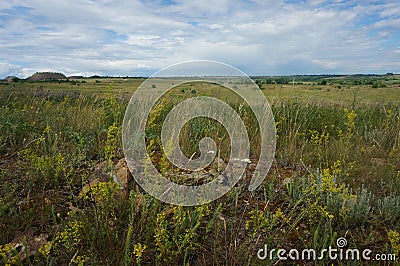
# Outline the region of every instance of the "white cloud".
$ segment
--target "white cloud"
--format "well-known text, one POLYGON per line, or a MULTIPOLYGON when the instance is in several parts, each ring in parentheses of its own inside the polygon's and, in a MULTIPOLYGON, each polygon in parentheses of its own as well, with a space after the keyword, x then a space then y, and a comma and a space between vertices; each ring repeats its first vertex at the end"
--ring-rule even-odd
POLYGON ((400 29, 400 17, 399 19, 395 19, 391 20, 387 19, 378 21, 379 22, 374 23, 374 26, 377 28, 391 28, 400 29))
POLYGON ((220 24, 219 24, 216 23, 212 24, 208 26, 211 30, 222 29, 224 28, 224 26, 220 24))
POLYGON ((0 76, 6 77, 7 76, 12 76, 20 74, 20 70, 19 66, 12 64, 0 61, 0 76))
POLYGON ((170 5, 162 5, 157 2, 124 0, 118 1, 65 0, 55 1, 33 0, 10 1, 0 4, 0 78, 15 73, 26 76, 43 69, 64 72, 68 75, 76 73, 93 73, 105 75, 148 75, 171 64, 186 60, 197 59, 219 60, 234 65, 251 74, 271 74, 322 73, 399 72, 399 54, 396 49, 398 41, 399 17, 400 4, 396 2, 382 3, 365 1, 361 4, 351 5, 347 2, 313 0, 292 4, 277 0, 269 1, 254 0, 242 1, 213 0, 199 1, 176 1, 170 5))
POLYGON ((379 15, 384 18, 387 17, 398 17, 400 13, 400 4, 398 1, 394 1, 396 2, 389 3, 382 6, 382 9, 379 15))

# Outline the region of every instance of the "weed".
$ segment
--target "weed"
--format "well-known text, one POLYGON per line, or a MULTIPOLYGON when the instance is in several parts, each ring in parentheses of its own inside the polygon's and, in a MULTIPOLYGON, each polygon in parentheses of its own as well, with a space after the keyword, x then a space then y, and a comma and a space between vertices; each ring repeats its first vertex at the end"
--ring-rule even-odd
POLYGON ((393 251, 396 256, 396 257, 400 255, 400 233, 396 231, 392 230, 391 229, 388 233, 388 237, 391 244, 392 248, 393 251))
POLYGON ((121 139, 121 126, 118 127, 113 124, 109 128, 108 127, 106 144, 104 148, 105 158, 107 161, 112 162, 112 160, 117 158, 118 154, 118 147, 121 147, 120 141, 121 139))
POLYGON ((139 266, 141 263, 142 258, 143 254, 147 247, 146 245, 143 245, 140 243, 136 244, 135 243, 133 250, 133 254, 135 255, 136 261, 136 262, 139 266))

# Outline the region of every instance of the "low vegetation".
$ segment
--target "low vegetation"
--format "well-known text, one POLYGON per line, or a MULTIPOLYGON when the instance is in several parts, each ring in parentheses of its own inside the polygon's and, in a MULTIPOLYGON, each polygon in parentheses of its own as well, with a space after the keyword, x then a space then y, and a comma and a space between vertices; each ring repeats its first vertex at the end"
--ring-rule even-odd
MULTIPOLYGON (((273 265, 279 261, 276 255, 270 260, 260 261, 256 252, 265 245, 271 248, 321 249, 336 245, 337 238, 346 237, 348 248, 371 249, 375 254, 379 253, 400 255, 400 82, 398 75, 381 77, 317 77, 311 80, 299 77, 294 81, 278 82, 263 78, 255 78, 269 100, 274 113, 277 132, 277 145, 276 158, 268 176, 257 190, 249 193, 247 186, 252 169, 249 163, 248 174, 228 193, 216 201, 196 207, 182 207, 165 204, 153 198, 131 182, 128 197, 121 197, 119 185, 111 179, 98 183, 82 194, 82 188, 92 179, 98 165, 105 161, 115 165, 123 156, 121 137, 122 120, 130 96, 143 79, 77 79, 58 83, 21 81, 0 84, 0 265, 273 265)), ((212 95, 230 103, 243 119, 251 138, 251 161, 257 163, 259 140, 256 122, 248 107, 227 90, 204 84, 184 84, 163 97, 154 108, 147 123, 146 139, 153 162, 161 172, 174 172, 174 168, 165 161, 159 135, 163 119, 177 101, 199 95, 212 95)), ((184 127, 181 143, 187 154, 197 153, 199 139, 209 135, 217 141, 222 159, 229 154, 229 144, 224 129, 216 123, 206 119, 194 119, 184 127)), ((349 264, 349 262, 325 258, 320 264, 349 264)), ((303 264, 314 264, 306 260, 303 264)))

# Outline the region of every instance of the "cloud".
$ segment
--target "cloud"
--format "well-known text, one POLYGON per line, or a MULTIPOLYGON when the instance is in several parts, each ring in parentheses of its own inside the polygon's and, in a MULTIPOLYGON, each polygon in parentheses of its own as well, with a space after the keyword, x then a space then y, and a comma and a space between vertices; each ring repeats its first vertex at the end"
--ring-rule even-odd
POLYGON ((20 74, 21 74, 19 70, 20 70, 20 67, 16 65, 4 62, 0 62, 0 76, 6 77, 7 76, 14 76, 20 74))
POLYGON ((126 76, 149 75, 166 66, 186 60, 201 59, 218 60, 235 66, 251 75, 318 73, 373 73, 400 72, 398 47, 399 39, 400 4, 396 1, 365 1, 357 4, 352 1, 324 1, 320 0, 300 1, 262 0, 232 1, 222 0, 190 1, 154 1, 66 0, 52 1, 36 0, 24 1, 11 0, 0 3, 0 78, 15 74, 25 77, 37 71, 45 70, 60 71, 68 74, 83 73, 126 76))
POLYGON ((379 28, 387 28, 400 29, 400 18, 398 19, 388 20, 390 19, 381 20, 373 24, 374 27, 379 28))

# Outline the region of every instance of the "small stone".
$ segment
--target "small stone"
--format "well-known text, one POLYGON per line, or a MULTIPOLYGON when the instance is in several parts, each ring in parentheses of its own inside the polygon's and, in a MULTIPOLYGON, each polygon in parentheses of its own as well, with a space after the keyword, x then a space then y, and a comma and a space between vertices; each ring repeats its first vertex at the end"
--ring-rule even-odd
POLYGON ((115 167, 113 178, 114 182, 119 183, 121 190, 125 190, 128 188, 128 184, 129 182, 132 178, 132 176, 130 172, 126 163, 125 159, 124 158, 120 160, 119 161, 115 167))
POLYGON ((129 183, 132 178, 132 176, 127 165, 125 158, 119 160, 115 166, 111 162, 104 161, 96 165, 95 170, 89 178, 88 182, 85 184, 80 192, 78 197, 82 198, 84 194, 88 192, 93 186, 100 182, 106 182, 110 181, 110 179, 114 182, 119 184, 120 188, 120 194, 122 198, 127 199, 129 195, 128 187, 129 183))

